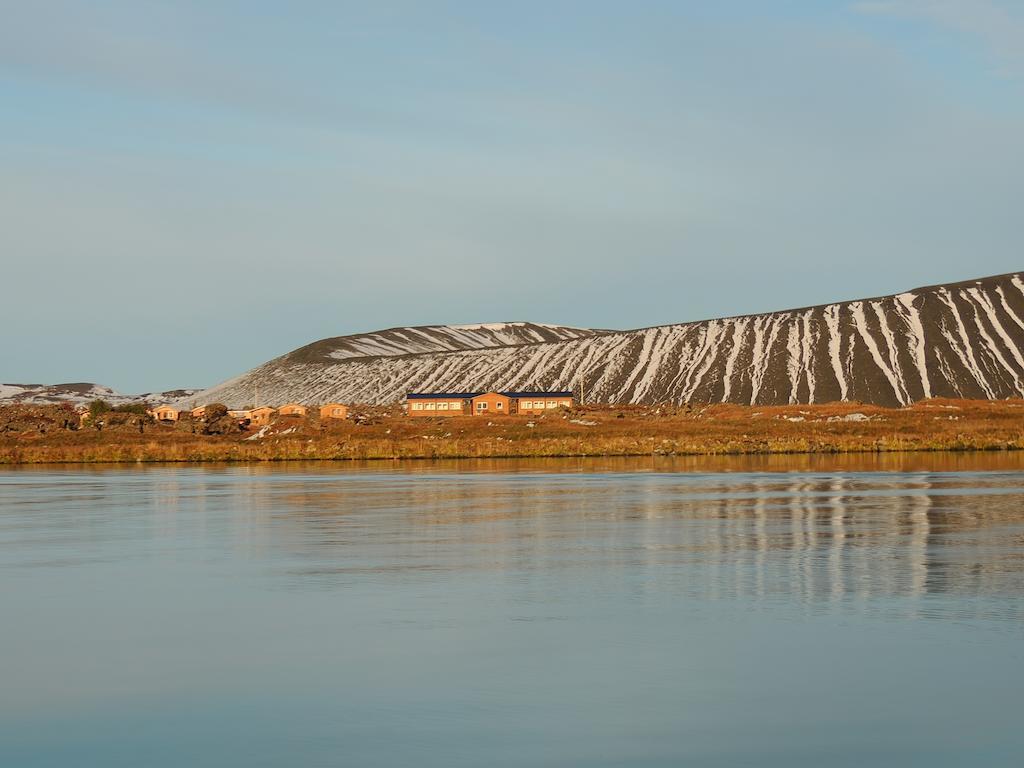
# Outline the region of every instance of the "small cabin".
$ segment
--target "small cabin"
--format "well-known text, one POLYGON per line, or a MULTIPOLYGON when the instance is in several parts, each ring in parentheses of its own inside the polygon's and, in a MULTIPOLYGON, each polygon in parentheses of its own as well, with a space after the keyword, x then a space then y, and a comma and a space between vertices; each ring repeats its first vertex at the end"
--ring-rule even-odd
POLYGON ((320 406, 320 419, 346 419, 348 415, 348 407, 340 403, 328 403, 320 406))
POLYGON ((245 424, 255 426, 262 426, 268 424, 275 412, 275 409, 265 406, 259 408, 235 410, 229 410, 229 416, 236 419, 245 424))
POLYGON ((507 415, 512 412, 513 399, 504 394, 496 392, 488 392, 476 396, 471 399, 472 414, 480 416, 485 416, 494 415, 498 416, 507 415))
POLYGON ((256 425, 261 426, 269 423, 275 413, 275 409, 267 406, 257 407, 248 411, 250 423, 256 425))
POLYGON ((180 410, 168 405, 162 405, 153 409, 151 413, 153 417, 156 421, 169 422, 175 422, 179 420, 181 414, 180 410))
POLYGON ((198 407, 194 408, 190 411, 192 419, 201 419, 205 417, 206 413, 207 406, 200 406, 198 407))
POLYGON ((304 417, 307 413, 307 407, 297 403, 289 403, 282 406, 278 409, 279 416, 285 416, 304 417))
POLYGON ((471 413, 469 405, 471 399, 480 393, 465 392, 461 393, 407 393, 407 415, 415 417, 444 416, 456 416, 467 415, 471 413))

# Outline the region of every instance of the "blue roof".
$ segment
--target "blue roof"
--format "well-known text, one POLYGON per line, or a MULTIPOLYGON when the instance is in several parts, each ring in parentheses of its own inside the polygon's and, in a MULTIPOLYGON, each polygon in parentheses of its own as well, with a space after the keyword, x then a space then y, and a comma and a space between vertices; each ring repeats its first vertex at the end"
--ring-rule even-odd
MULTIPOLYGON (((497 393, 511 398, 544 397, 573 398, 573 391, 502 391, 497 393)), ((429 393, 410 393, 407 393, 407 399, 471 399, 486 393, 484 392, 429 393)))
POLYGON ((410 393, 407 393, 407 399, 470 399, 484 393, 480 392, 468 392, 446 393, 410 393))
POLYGON ((503 391, 500 394, 513 398, 544 397, 550 397, 571 398, 574 396, 572 391, 519 391, 515 392, 503 391))

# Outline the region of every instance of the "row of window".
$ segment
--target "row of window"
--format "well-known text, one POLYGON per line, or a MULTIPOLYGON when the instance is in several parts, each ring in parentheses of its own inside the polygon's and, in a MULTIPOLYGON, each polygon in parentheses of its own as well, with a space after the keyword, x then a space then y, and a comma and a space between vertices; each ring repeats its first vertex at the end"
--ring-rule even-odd
MULTIPOLYGON (((446 402, 413 402, 410 406, 413 411, 446 411, 451 410, 462 411, 462 401, 446 402)), ((562 406, 567 407, 571 406, 571 400, 525 400, 520 402, 520 410, 535 410, 552 409, 562 406)), ((476 404, 477 411, 488 410, 488 402, 481 401, 476 404)), ((498 400, 495 404, 495 410, 503 410, 503 402, 498 400)))
POLYGON ((425 410, 429 411, 436 410, 442 411, 451 410, 462 410, 462 402, 412 402, 412 410, 418 411, 425 410))

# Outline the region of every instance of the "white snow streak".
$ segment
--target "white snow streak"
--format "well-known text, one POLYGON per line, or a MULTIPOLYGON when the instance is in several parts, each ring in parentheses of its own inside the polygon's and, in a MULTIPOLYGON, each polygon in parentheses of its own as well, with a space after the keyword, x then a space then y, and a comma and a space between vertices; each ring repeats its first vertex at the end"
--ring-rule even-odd
POLYGON ((1013 343, 998 319, 996 311, 990 300, 976 288, 971 288, 965 292, 975 302, 975 323, 989 349, 1003 367, 1013 378, 1015 388, 1018 394, 1023 393, 1019 371, 1010 365, 1001 352, 997 344, 986 330, 980 316, 979 309, 985 312, 989 322, 1015 357, 1019 365, 1024 369, 1024 364, 1019 351, 1013 343))
POLYGON ((904 308, 903 316, 907 326, 907 331, 912 347, 913 356, 925 398, 932 398, 931 382, 927 373, 925 335, 920 315, 915 306, 915 296, 911 293, 904 293, 896 296, 897 303, 904 308))
POLYGON ((857 301, 851 305, 855 326, 859 334, 864 341, 874 362, 890 383, 897 398, 902 404, 906 404, 905 396, 898 385, 897 379, 883 358, 876 342, 868 329, 863 307, 864 302, 857 301))
POLYGON ((957 353, 961 360, 989 398, 993 398, 993 391, 985 378, 976 361, 966 328, 948 288, 938 289, 937 296, 950 310, 955 321, 962 346, 957 345, 950 333, 943 331, 952 347, 957 353))
POLYGON ((750 321, 746 318, 740 318, 733 321, 733 330, 732 343, 729 354, 726 360, 724 376, 725 392, 724 391, 723 401, 729 401, 733 382, 733 374, 737 360, 740 354, 743 337, 750 321))
POLYGON ((839 320, 840 305, 831 305, 824 308, 824 315, 829 335, 828 345, 830 354, 831 364, 840 389, 840 399, 844 401, 848 400, 848 384, 843 369, 841 357, 841 344, 842 338, 840 333, 839 320))
POLYGON ((893 334, 888 324, 888 318, 880 302, 869 302, 878 321, 882 335, 885 340, 888 353, 889 366, 899 387, 897 394, 902 393, 901 398, 903 403, 908 403, 912 401, 907 388, 899 361, 897 345, 893 334))

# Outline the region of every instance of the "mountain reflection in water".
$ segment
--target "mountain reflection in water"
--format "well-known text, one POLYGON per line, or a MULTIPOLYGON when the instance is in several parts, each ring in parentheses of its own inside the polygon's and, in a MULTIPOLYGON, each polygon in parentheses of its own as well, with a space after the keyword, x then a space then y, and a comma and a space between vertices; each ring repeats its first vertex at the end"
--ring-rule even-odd
POLYGON ((1024 470, 1015 454, 986 455, 448 462, 11 470, 0 472, 0 609, 5 617, 4 653, 0 661, 0 765, 110 765, 120 743, 156 756, 148 764, 605 765, 790 765, 819 759, 831 765, 1002 764, 1024 746, 1016 721, 1024 700, 1024 470), (218 742, 217 731, 246 735, 246 747, 218 742))

